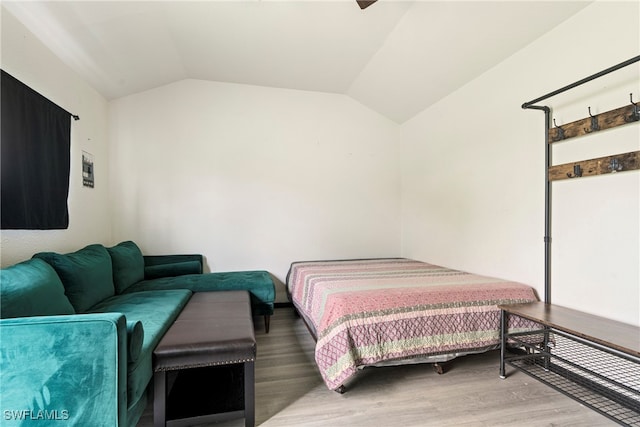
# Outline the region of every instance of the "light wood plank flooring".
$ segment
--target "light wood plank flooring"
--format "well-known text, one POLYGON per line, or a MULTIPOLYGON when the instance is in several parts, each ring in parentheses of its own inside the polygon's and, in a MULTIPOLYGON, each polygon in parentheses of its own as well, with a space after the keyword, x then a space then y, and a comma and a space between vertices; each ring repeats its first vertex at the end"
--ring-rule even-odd
MULTIPOLYGON (((256 365, 256 425, 267 427, 302 426, 306 427, 347 426, 505 426, 516 425, 520 427, 557 426, 613 426, 617 424, 520 372, 508 369, 508 379, 499 379, 499 351, 456 358, 447 374, 437 375, 429 364, 363 369, 348 385, 348 391, 342 395, 327 389, 321 379, 313 358, 314 342, 303 323, 290 308, 278 308, 272 318, 270 334, 265 334, 261 320, 255 320, 258 354, 256 365)), ((149 427, 153 426, 152 405, 148 406, 137 427, 149 427)), ((244 427, 244 419, 239 419, 210 425, 220 427, 244 427)))

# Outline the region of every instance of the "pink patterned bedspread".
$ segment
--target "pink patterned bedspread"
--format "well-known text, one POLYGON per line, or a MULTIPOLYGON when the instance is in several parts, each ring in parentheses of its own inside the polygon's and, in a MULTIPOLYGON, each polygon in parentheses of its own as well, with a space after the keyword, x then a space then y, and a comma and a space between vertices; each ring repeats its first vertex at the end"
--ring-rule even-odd
MULTIPOLYGON (((407 259, 358 260, 297 262, 292 264, 287 277, 287 287, 292 301, 316 337, 315 359, 324 381, 330 390, 336 389, 357 372, 358 367, 394 360, 433 355, 480 351, 499 346, 500 314, 497 304, 521 303, 539 300, 532 288, 522 284, 467 273, 407 259)), ((532 326, 516 316, 510 316, 509 330, 525 329, 532 326)))

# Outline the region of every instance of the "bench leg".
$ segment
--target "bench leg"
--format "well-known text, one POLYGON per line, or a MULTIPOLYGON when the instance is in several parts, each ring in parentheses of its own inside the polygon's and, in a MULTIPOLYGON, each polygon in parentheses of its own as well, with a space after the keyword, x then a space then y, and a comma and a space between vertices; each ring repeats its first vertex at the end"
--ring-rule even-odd
POLYGON ((166 372, 164 371, 154 372, 153 384, 154 382, 154 392, 153 403, 154 413, 153 417, 154 421, 154 427, 166 427, 166 399, 167 395, 166 390, 166 372))
POLYGON ((270 315, 264 315, 265 331, 265 333, 269 333, 270 321, 270 315))
POLYGON ((254 368, 255 362, 244 362, 244 405, 245 427, 255 427, 255 373, 254 368))

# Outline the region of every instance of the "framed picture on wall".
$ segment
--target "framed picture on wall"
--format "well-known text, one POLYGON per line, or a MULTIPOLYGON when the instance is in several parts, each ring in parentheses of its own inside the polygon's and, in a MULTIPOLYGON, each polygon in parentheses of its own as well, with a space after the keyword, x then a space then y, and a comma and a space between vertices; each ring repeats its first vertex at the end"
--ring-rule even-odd
POLYGON ((94 186, 94 162, 93 155, 89 153, 82 151, 82 170, 83 186, 93 188, 94 186))

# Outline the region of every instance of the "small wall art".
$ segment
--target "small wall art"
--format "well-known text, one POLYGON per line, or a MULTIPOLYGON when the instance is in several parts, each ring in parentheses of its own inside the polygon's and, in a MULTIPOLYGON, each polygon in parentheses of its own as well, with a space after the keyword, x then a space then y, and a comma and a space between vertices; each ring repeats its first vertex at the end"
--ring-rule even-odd
POLYGON ((83 186, 86 187, 94 188, 94 159, 92 154, 82 151, 82 170, 83 186))

